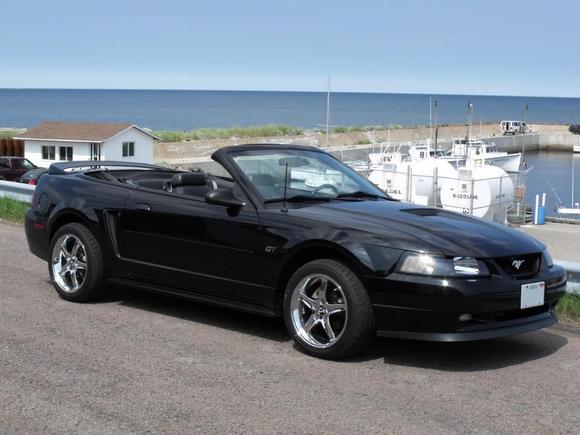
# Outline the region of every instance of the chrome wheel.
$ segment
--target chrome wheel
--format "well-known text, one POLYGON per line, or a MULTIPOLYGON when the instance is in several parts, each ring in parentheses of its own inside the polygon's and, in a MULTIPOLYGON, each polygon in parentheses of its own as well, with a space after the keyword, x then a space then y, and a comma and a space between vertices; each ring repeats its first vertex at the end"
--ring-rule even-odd
POLYGON ((290 305, 292 324, 298 336, 306 343, 317 348, 328 348, 340 339, 345 330, 348 316, 347 302, 342 288, 335 280, 324 274, 311 274, 301 280, 293 292, 290 305))
POLYGON ((85 281, 87 273, 87 256, 85 247, 77 236, 70 234, 64 234, 55 243, 53 249, 51 262, 52 266, 53 278, 55 282, 61 290, 67 293, 75 293, 81 288, 85 281))

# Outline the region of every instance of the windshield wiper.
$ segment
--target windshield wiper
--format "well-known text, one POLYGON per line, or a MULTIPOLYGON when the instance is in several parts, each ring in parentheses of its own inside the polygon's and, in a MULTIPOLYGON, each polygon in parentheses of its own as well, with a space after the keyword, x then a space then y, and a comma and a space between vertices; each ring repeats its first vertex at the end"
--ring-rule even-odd
POLYGON ((375 200, 380 198, 383 199, 389 199, 388 197, 371 193, 363 191, 356 191, 352 192, 346 192, 340 193, 335 197, 339 199, 342 198, 346 198, 375 199, 375 200))
MULTIPOLYGON (((326 202, 330 201, 331 197, 323 197, 307 195, 294 195, 286 198, 286 202, 295 202, 293 203, 302 202, 321 201, 326 202)), ((282 197, 278 198, 274 198, 263 201, 266 204, 270 203, 283 202, 285 198, 282 197)))

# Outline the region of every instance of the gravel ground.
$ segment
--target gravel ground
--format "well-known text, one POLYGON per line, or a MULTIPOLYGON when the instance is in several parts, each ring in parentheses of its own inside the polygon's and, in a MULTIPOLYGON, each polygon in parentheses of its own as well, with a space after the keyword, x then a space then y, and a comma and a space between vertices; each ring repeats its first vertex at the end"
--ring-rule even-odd
POLYGON ((61 301, 49 283, 46 264, 29 254, 22 227, 0 224, 0 404, 0 433, 52 433, 75 432, 92 433, 193 432, 312 433, 325 432, 348 433, 578 433, 580 429, 580 336, 574 328, 552 328, 519 337, 468 344, 438 344, 377 339, 365 355, 344 362, 329 362, 307 357, 294 349, 281 321, 133 291, 115 289, 107 299, 93 304, 77 304, 61 301))

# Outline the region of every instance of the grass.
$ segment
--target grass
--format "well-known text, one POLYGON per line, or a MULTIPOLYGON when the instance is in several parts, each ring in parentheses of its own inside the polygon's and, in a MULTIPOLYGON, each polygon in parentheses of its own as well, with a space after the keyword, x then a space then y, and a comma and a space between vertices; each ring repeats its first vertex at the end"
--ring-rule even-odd
POLYGON ((268 125, 264 126, 235 127, 229 128, 203 128, 186 131, 171 131, 167 130, 153 132, 165 142, 178 142, 190 140, 227 139, 233 138, 260 137, 272 137, 292 135, 293 136, 304 134, 304 130, 300 128, 286 125, 268 125))
POLYGON ((0 197, 0 220, 21 224, 25 222, 24 221, 25 212, 29 205, 27 203, 16 200, 12 198, 4 197, 0 197))
POLYGON ((14 136, 18 136, 21 132, 22 131, 16 130, 0 130, 0 139, 12 139, 14 136))
POLYGON ((573 294, 567 293, 562 297, 557 306, 556 311, 560 319, 568 321, 580 322, 580 296, 573 294))

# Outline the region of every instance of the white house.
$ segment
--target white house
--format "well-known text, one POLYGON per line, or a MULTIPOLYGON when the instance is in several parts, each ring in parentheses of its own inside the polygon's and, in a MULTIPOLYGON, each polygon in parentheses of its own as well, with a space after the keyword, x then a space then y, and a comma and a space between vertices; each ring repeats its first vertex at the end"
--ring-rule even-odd
POLYGON ((27 131, 17 138, 24 141, 24 156, 39 167, 47 167, 53 163, 61 161, 106 160, 153 163, 154 154, 153 141, 159 139, 144 129, 132 124, 84 123, 70 122, 50 122, 43 123, 27 131))

